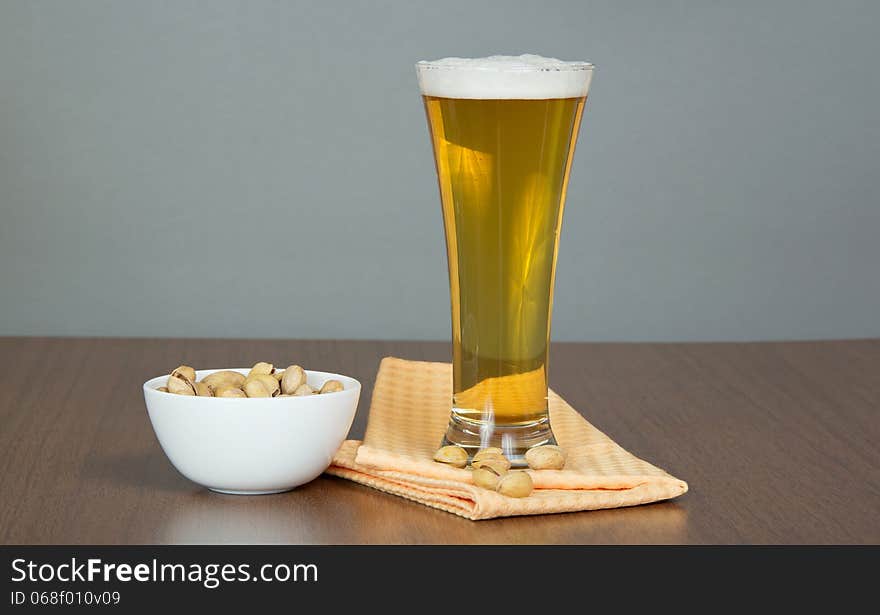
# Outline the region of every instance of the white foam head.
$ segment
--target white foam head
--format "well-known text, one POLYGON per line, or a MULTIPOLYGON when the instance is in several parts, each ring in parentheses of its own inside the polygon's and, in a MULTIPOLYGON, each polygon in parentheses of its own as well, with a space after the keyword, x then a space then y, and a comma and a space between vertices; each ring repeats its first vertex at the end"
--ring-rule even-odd
POLYGON ((594 66, 586 62, 572 62, 532 55, 508 56, 496 55, 483 58, 461 58, 453 57, 432 61, 421 61, 416 64, 421 92, 425 95, 447 98, 484 99, 545 99, 582 97, 587 95, 594 66))

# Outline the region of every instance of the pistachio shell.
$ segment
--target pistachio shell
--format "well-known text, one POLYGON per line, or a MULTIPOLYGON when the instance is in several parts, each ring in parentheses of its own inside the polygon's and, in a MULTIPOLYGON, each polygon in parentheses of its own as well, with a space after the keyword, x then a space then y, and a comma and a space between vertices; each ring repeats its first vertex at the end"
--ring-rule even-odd
POLYGON ((211 374, 202 378, 201 382, 203 382, 213 389, 216 389, 221 386, 232 386, 238 388, 242 386, 246 377, 241 373, 229 370, 222 370, 211 374))
POLYGON ((196 379, 196 374, 194 368, 186 365, 180 365, 171 372, 171 375, 179 377, 190 382, 194 382, 196 379))
MULTIPOLYGON (((259 381, 273 397, 278 395, 280 392, 280 387, 278 382, 272 375, 264 374, 255 374, 247 377, 243 386, 246 386, 249 381, 259 381)), ((247 391, 246 387, 244 390, 247 391)))
POLYGON ((293 391, 292 396, 306 396, 310 395, 315 394, 314 390, 311 386, 306 383, 304 383, 298 387, 293 391))
POLYGON ((514 471, 506 474, 500 478, 496 488, 498 492, 505 496, 517 498, 525 497, 531 494, 533 488, 533 484, 530 475, 523 471, 514 471))
POLYGON ((488 457, 503 457, 502 449, 495 447, 489 447, 480 450, 475 454, 472 461, 476 462, 488 457))
POLYGON ((563 469, 566 461, 565 454, 559 447, 551 445, 545 445, 532 448, 526 452, 525 459, 530 468, 537 470, 546 470, 548 469, 559 470, 563 469))
POLYGON ((274 367, 271 363, 261 362, 257 362, 251 369, 247 377, 260 374, 266 375, 270 375, 274 373, 274 367))
POLYGON ((157 388, 157 390, 161 392, 168 392, 168 390, 167 386, 162 386, 157 388))
POLYGON ((265 385, 259 380, 252 378, 248 378, 244 384, 244 391, 248 398, 267 398, 272 396, 272 395, 265 385))
POLYGON ((285 369, 280 371, 276 370, 272 375, 279 381, 279 384, 282 380, 285 372, 285 369))
POLYGON ((214 397, 233 398, 243 398, 247 397, 244 391, 232 385, 220 385, 214 389, 214 397))
POLYGON ((213 392, 210 386, 201 381, 193 383, 194 390, 197 396, 211 397, 214 396, 213 392))
POLYGON ((482 454, 487 455, 495 454, 496 455, 503 455, 503 450, 499 447, 486 447, 479 449, 475 456, 475 457, 482 454))
POLYGON ((322 386, 319 392, 322 394, 343 391, 344 387, 340 381, 331 379, 326 381, 322 386))
POLYGON ((506 473, 510 469, 511 463, 507 458, 500 456, 485 456, 481 459, 472 462, 472 466, 475 470, 484 467, 489 467, 499 475, 506 473))
POLYGON ((484 489, 495 490, 500 479, 500 475, 494 471, 490 466, 483 466, 473 471, 472 475, 472 479, 475 485, 484 489))
POLYGON ((468 453, 461 447, 453 445, 448 445, 442 447, 436 451, 433 457, 434 461, 457 467, 463 468, 467 465, 468 457, 468 453))
POLYGON ((298 365, 291 365, 284 370, 284 375, 281 381, 281 391, 286 394, 291 394, 299 387, 306 382, 306 375, 302 367, 298 365))
POLYGON ((167 387, 169 392, 174 394, 194 396, 195 392, 192 382, 181 377, 173 375, 168 377, 167 387))

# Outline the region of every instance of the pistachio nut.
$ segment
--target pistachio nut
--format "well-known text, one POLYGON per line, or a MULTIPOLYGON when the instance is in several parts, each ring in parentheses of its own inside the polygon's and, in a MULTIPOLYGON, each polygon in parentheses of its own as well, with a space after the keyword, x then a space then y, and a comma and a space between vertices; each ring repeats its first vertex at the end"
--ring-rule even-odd
POLYGON ((214 390, 221 386, 231 386, 239 388, 244 384, 245 376, 241 373, 229 370, 221 370, 204 377, 201 381, 208 385, 214 390))
POLYGON ((343 391, 344 387, 340 381, 331 379, 326 381, 322 386, 319 392, 322 394, 343 391))
POLYGON ((299 387, 306 382, 306 375, 302 367, 298 365, 291 365, 284 370, 284 374, 280 384, 282 393, 291 394, 299 387))
POLYGON ((537 470, 545 470, 550 469, 555 470, 559 470, 563 469, 566 459, 564 452, 559 447, 550 445, 536 447, 529 450, 525 453, 525 459, 530 468, 537 470))
POLYGON ((248 398, 265 398, 272 397, 272 395, 265 385, 259 380, 252 378, 248 378, 243 385, 244 392, 248 398))
POLYGON ((255 375, 261 374, 266 375, 270 375, 274 373, 274 367, 271 363, 263 362, 258 362, 253 366, 248 374, 248 377, 255 375))
POLYGON ((500 475, 490 466, 483 466, 474 470, 472 474, 472 479, 475 485, 482 488, 492 490, 496 489, 500 479, 500 475))
POLYGON ((467 465, 468 457, 468 453, 461 447, 452 445, 442 447, 436 451, 433 457, 434 461, 456 467, 463 468, 467 465))
POLYGON ((500 456, 485 456, 478 460, 472 462, 472 466, 475 470, 484 467, 489 467, 499 475, 503 475, 510 469, 511 463, 507 458, 500 456))
POLYGON ((195 392, 197 396, 210 397, 214 396, 212 389, 208 385, 201 381, 193 382, 193 387, 195 392))
POLYGON ((193 396, 196 394, 192 382, 176 375, 172 375, 168 377, 167 386, 168 392, 176 394, 193 396))
POLYGON ((179 377, 190 382, 195 382, 196 378, 196 374, 195 369, 191 367, 186 365, 180 365, 171 372, 171 375, 179 377))
POLYGON ((510 497, 518 498, 525 497, 531 494, 533 487, 532 480, 528 473, 521 471, 514 471, 506 474, 499 479, 496 490, 503 495, 510 497))
MULTIPOLYGON (((245 380, 243 387, 250 381, 257 381, 263 384, 263 385, 270 394, 270 396, 277 396, 280 392, 280 387, 278 382, 272 375, 266 374, 256 374, 248 376, 245 380)), ((244 390, 247 391, 246 387, 244 390)))
POLYGON ((307 383, 303 383, 293 391, 292 396, 304 396, 311 395, 315 393, 314 389, 309 385, 307 383))
POLYGON ((220 397, 227 398, 243 398, 247 397, 244 391, 232 385, 220 385, 214 389, 214 396, 220 398, 220 397))

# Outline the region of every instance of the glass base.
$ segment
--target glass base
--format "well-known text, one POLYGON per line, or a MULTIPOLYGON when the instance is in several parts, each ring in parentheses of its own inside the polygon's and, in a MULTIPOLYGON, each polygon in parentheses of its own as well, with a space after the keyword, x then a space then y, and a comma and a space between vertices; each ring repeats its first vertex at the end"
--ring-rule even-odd
POLYGON ((480 449, 490 447, 500 447, 511 463, 512 467, 527 467, 524 456, 527 451, 535 446, 557 444, 547 418, 531 423, 513 426, 500 426, 480 421, 474 421, 463 418, 453 410, 442 445, 456 445, 466 449, 470 460, 480 449))

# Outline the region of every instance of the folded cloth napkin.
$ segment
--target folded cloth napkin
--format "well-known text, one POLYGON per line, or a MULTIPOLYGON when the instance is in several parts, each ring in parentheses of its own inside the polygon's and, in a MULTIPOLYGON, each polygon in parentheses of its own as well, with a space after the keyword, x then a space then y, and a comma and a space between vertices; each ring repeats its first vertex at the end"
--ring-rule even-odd
POLYGON ((512 498, 475 486, 470 477, 471 471, 433 462, 432 456, 441 443, 447 427, 452 389, 452 368, 450 364, 412 361, 388 357, 381 362, 373 393, 364 441, 347 440, 338 451, 326 472, 474 520, 510 516, 578 511, 638 505, 676 497, 687 491, 687 484, 625 450, 593 426, 554 392, 549 392, 549 409, 554 435, 567 454, 565 470, 529 471, 536 489, 526 498, 512 498))

